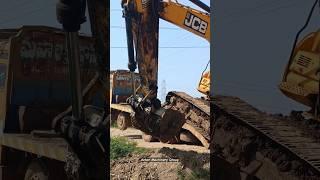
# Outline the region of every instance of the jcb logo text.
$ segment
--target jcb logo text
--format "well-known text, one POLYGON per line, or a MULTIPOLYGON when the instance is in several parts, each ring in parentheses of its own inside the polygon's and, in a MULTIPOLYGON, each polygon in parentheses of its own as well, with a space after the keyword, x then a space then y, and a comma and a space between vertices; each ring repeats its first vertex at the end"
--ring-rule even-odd
POLYGON ((185 19, 184 24, 185 25, 190 28, 203 34, 205 34, 208 26, 208 23, 203 20, 200 18, 189 12, 188 12, 185 19))

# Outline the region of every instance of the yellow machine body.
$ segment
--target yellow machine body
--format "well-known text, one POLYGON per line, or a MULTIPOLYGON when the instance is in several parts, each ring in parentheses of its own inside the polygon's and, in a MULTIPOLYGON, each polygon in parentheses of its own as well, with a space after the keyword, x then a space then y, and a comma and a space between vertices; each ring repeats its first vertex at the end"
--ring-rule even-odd
POLYGON ((210 91, 210 71, 208 71, 204 73, 201 77, 197 90, 201 93, 207 95, 209 95, 210 91))
POLYGON ((292 99, 296 101, 312 108, 315 108, 316 104, 317 97, 319 94, 320 65, 320 29, 316 32, 311 33, 305 37, 299 42, 294 50, 293 55, 289 62, 287 66, 284 74, 283 79, 279 86, 280 90, 287 96, 292 99))

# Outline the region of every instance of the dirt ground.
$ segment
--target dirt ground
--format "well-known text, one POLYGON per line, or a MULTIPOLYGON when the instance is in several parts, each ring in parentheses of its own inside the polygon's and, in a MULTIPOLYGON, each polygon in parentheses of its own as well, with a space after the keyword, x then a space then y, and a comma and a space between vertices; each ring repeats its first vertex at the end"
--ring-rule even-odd
POLYGON ((179 144, 166 144, 158 142, 143 142, 141 131, 134 129, 128 129, 124 131, 115 128, 111 128, 111 137, 120 136, 126 137, 131 141, 135 141, 138 147, 142 147, 150 149, 150 152, 142 154, 131 154, 127 157, 111 161, 110 166, 111 168, 110 179, 119 180, 129 179, 136 180, 154 179, 165 180, 192 179, 209 179, 208 175, 210 167, 210 159, 209 150, 203 147, 179 144))
POLYGON ((210 153, 210 152, 207 148, 200 146, 191 145, 179 144, 167 144, 159 142, 145 142, 142 138, 142 132, 139 130, 131 128, 129 128, 123 131, 119 129, 115 128, 111 128, 110 132, 112 137, 115 136, 119 136, 126 137, 130 140, 136 142, 138 147, 142 147, 150 149, 159 149, 165 147, 173 149, 171 148, 173 148, 184 151, 194 151, 200 153, 210 153))

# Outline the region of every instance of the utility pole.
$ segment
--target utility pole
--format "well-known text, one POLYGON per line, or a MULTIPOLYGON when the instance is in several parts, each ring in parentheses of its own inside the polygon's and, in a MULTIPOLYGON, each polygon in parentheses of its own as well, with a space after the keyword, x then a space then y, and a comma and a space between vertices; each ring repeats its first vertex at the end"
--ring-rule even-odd
POLYGON ((164 102, 165 101, 167 92, 166 91, 166 82, 167 81, 163 80, 161 86, 161 101, 164 102))

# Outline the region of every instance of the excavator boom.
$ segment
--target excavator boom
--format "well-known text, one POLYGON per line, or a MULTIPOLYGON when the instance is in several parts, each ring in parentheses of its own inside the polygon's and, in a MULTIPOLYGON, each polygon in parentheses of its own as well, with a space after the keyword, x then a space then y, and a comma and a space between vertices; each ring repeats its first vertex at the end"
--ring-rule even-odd
POLYGON ((210 42, 210 14, 205 12, 200 11, 184 5, 171 1, 162 1, 160 4, 160 9, 159 14, 162 19, 178 26, 205 39, 210 42))
POLYGON ((148 96, 156 98, 158 70, 158 56, 159 18, 169 22, 196 35, 209 41, 210 41, 210 14, 178 3, 175 1, 149 1, 127 0, 126 2, 122 2, 126 10, 124 15, 126 18, 129 58, 129 70, 135 70, 135 63, 138 63, 139 74, 141 75, 142 81, 142 86, 141 88, 144 95, 148 94, 150 90, 154 92, 148 96), (134 50, 135 54, 136 58, 134 58, 134 50))
MULTIPOLYGON (((157 97, 158 83, 158 66, 159 32, 159 20, 160 18, 171 23, 196 35, 209 41, 210 37, 210 14, 192 8, 181 4, 175 1, 151 0, 122 0, 123 14, 125 19, 129 62, 128 67, 133 74, 137 67, 140 76, 141 82, 140 86, 135 89, 131 97, 126 101, 133 107, 135 114, 132 121, 132 125, 144 132, 157 138, 163 142, 171 142, 179 133, 185 122, 186 109, 181 107, 176 107, 175 104, 162 106, 160 101, 157 97)), ((180 106, 194 106, 194 102, 201 104, 203 102, 194 101, 179 94, 172 94, 166 104, 174 103, 178 98, 186 102, 180 106)), ((195 1, 196 5, 204 9, 209 10, 210 8, 200 3, 202 1, 195 1)), ((202 141, 205 146, 208 146, 207 139, 201 135, 197 135, 198 137, 202 136, 202 141)), ((208 113, 207 108, 201 108, 196 111, 205 111, 204 114, 208 113)), ((208 132, 206 124, 202 132, 208 132)), ((206 114, 204 119, 207 120, 209 119, 206 114)), ((188 128, 191 131, 196 132, 196 130, 188 128)), ((206 81, 201 80, 202 84, 206 81)), ((132 81, 134 89, 134 83, 132 81)))

